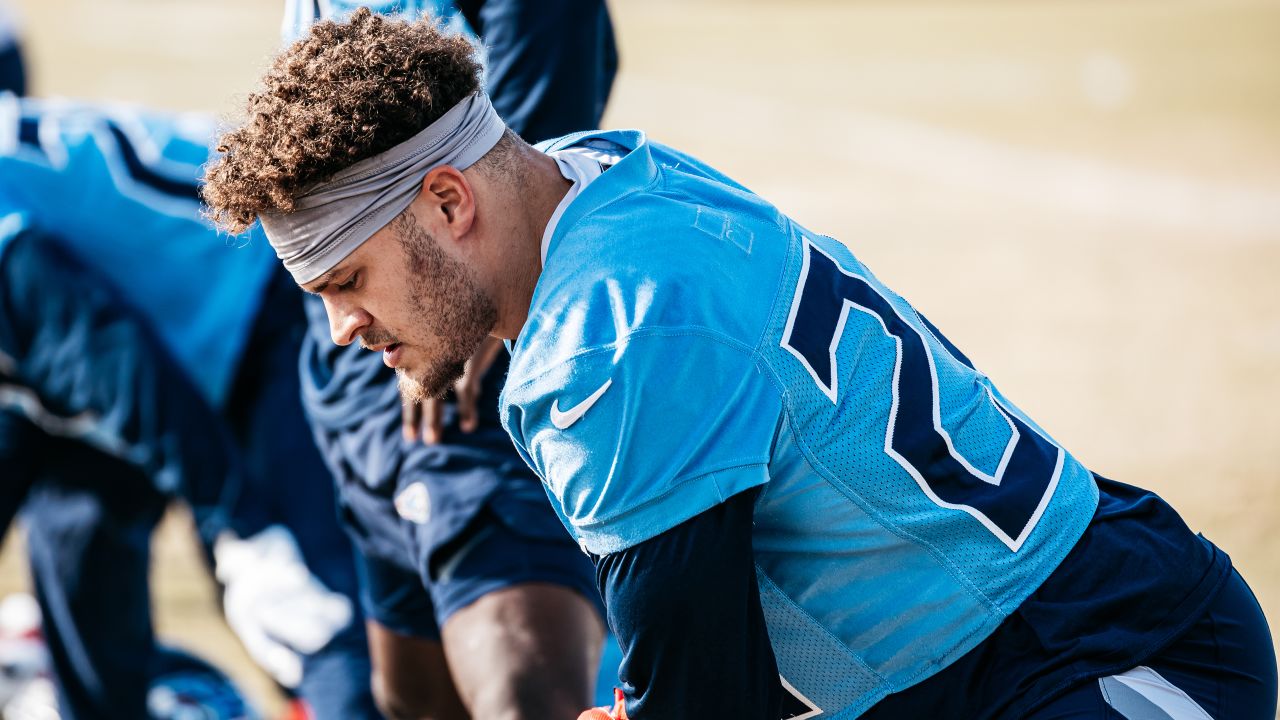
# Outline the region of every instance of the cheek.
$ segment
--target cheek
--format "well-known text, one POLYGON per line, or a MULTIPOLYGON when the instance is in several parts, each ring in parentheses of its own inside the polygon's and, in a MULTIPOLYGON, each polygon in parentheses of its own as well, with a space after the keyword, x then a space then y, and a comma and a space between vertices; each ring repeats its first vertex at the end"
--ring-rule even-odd
POLYGON ((378 324, 406 342, 416 335, 421 335, 418 329, 423 321, 426 311, 425 298, 419 297, 420 293, 407 277, 398 273, 379 286, 375 295, 371 295, 369 305, 378 324))

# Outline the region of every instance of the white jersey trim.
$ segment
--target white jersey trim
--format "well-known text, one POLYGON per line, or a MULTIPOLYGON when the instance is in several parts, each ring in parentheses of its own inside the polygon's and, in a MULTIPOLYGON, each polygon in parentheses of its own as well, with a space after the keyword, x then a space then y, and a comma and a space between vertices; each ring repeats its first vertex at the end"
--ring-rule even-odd
POLYGON ((550 242, 558 224, 566 209, 584 188, 603 173, 602 153, 588 148, 574 147, 550 153, 550 157, 555 159, 563 177, 573 183, 554 211, 543 233, 540 253, 541 263, 545 268, 550 242))

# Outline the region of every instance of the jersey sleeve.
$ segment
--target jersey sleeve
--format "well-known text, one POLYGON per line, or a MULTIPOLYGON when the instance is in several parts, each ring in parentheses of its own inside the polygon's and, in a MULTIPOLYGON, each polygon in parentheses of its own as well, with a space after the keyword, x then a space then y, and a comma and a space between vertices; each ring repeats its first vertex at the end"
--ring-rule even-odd
POLYGON ((507 387, 505 421, 523 454, 542 477, 565 524, 588 552, 604 554, 627 548, 663 532, 745 490, 768 482, 767 464, 781 414, 781 397, 748 348, 702 328, 639 330, 610 345, 583 351, 526 382, 507 387))

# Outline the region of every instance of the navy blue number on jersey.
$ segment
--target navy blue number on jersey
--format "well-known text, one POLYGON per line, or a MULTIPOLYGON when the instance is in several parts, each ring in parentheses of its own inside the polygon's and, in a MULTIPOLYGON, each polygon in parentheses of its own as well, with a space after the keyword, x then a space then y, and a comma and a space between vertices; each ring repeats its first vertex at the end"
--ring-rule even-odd
MULTIPOLYGON (((988 474, 975 467, 956 449, 946 428, 942 427, 937 372, 930 343, 870 282, 841 268, 834 259, 806 240, 805 259, 781 345, 804 364, 819 387, 833 403, 838 402, 840 377, 835 356, 851 309, 877 318, 886 335, 894 339, 898 347, 885 451, 912 476, 930 500, 939 506, 968 512, 1016 553, 1033 528, 1056 485, 1064 460, 1062 451, 1004 407, 987 391, 1010 429, 1010 438, 996 472, 988 474)), ((927 331, 952 358, 972 368, 972 364, 926 323, 927 331)))

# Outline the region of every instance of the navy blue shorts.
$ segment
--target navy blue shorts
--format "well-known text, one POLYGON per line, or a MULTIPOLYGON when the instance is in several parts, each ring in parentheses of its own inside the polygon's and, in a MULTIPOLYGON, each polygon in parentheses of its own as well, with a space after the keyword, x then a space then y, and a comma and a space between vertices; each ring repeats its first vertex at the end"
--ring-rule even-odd
POLYGON ((438 640, 440 626, 455 612, 488 593, 521 583, 552 583, 576 590, 599 606, 592 563, 576 546, 552 509, 539 479, 518 455, 497 418, 497 399, 506 368, 504 355, 485 376, 477 432, 461 433, 453 407, 446 406, 444 442, 432 446, 401 437, 401 409, 394 374, 383 365, 379 356, 354 346, 343 348, 332 345, 323 306, 313 298, 309 302, 310 328, 301 353, 303 397, 316 441, 339 486, 339 514, 358 550, 364 611, 368 617, 398 633, 438 640))
MULTIPOLYGON (((482 509, 462 533, 431 556, 426 577, 399 564, 366 555, 361 562, 364 578, 362 599, 366 615, 397 633, 435 640, 440 640, 440 629, 452 615, 490 593, 526 583, 549 583, 576 591, 591 601, 603 615, 590 561, 562 530, 555 536, 528 533, 515 517, 515 503, 501 502, 507 506, 501 514, 488 506, 482 509)), ((548 501, 542 497, 540 505, 530 504, 521 511, 531 516, 542 513, 548 501)))
POLYGON ((1031 720, 1273 720, 1277 707, 1277 661, 1271 642, 1256 642, 1271 635, 1257 600, 1239 573, 1234 571, 1211 605, 1178 639, 1136 668, 1079 684, 1026 717, 1031 720))
MULTIPOLYGON (((1255 600, 1224 552, 1188 529, 1174 510, 1151 492, 1098 477, 1100 501, 1089 529, 1050 577, 983 642, 949 666, 916 685, 889 696, 866 712, 867 719, 919 717, 1007 720, 1034 717, 1124 717, 1120 715, 1054 714, 1079 705, 1084 697, 1098 697, 1099 678, 1122 675, 1140 667, 1167 667, 1196 674, 1202 680, 1187 684, 1189 691, 1202 681, 1217 689, 1247 677, 1260 681, 1259 689, 1245 691, 1250 679, 1237 688, 1242 697, 1270 693, 1271 710, 1262 715, 1234 714, 1209 716, 1274 720, 1275 660, 1269 631, 1255 600)), ((1135 720, 1164 716, 1136 715, 1135 720)))

